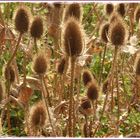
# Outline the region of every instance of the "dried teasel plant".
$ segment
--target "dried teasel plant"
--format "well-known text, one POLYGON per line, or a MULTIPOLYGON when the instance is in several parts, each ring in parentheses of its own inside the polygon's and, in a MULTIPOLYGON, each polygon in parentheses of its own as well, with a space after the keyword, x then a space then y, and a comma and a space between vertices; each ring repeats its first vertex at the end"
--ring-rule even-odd
POLYGON ((105 9, 106 16, 107 15, 111 15, 111 14, 114 10, 114 5, 112 3, 108 3, 109 4, 106 4, 104 9, 105 9))

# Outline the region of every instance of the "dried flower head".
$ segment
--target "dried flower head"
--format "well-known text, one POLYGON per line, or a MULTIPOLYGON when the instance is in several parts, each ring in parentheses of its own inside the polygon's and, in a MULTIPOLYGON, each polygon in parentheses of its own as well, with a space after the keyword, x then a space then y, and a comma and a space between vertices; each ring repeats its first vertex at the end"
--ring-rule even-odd
POLYGON ((108 42, 108 38, 107 38, 109 27, 109 23, 104 23, 101 27, 99 33, 101 40, 106 43, 108 42))
POLYGON ((108 4, 106 4, 105 7, 105 12, 107 15, 111 15, 114 9, 114 5, 110 3, 108 4))
POLYGON ((3 98, 3 87, 1 81, 0 84, 0 104, 3 98))
POLYGON ((73 17, 80 21, 82 20, 82 8, 80 4, 78 3, 74 3, 67 5, 65 12, 64 19, 65 22, 69 17, 73 17))
POLYGON ((99 94, 98 87, 96 83, 95 82, 91 82, 89 86, 88 85, 87 93, 87 97, 91 100, 96 100, 98 98, 99 94))
POLYGON ((57 67, 57 71, 61 76, 64 72, 66 62, 66 58, 65 57, 63 58, 62 59, 58 65, 57 67))
POLYGON ((139 22, 140 16, 140 6, 136 6, 138 7, 136 8, 134 14, 134 18, 136 22, 139 22))
POLYGON ((4 68, 4 75, 5 79, 11 83, 13 83, 15 80, 15 72, 13 67, 11 66, 7 67, 6 65, 4 68))
POLYGON ((32 37, 35 38, 40 38, 43 33, 43 22, 41 18, 39 17, 37 17, 33 20, 30 31, 32 37))
POLYGON ((24 6, 22 6, 18 8, 15 15, 15 24, 16 30, 17 30, 22 34, 28 31, 29 25, 29 13, 26 7, 24 6))
POLYGON ((71 17, 66 23, 64 31, 64 40, 63 44, 65 51, 68 56, 76 56, 80 55, 81 51, 82 53, 83 45, 83 37, 80 24, 79 24, 77 20, 71 17))
POLYGON ((84 69, 83 74, 82 76, 84 85, 87 86, 89 82, 90 83, 93 79, 93 77, 90 71, 89 70, 85 70, 84 69))
POLYGON ((40 54, 36 55, 33 61, 33 68, 34 72, 40 75, 43 74, 45 74, 47 70, 47 61, 45 55, 42 53, 38 53, 40 54))
POLYGON ((125 25, 124 24, 121 20, 119 20, 110 24, 109 33, 109 38, 111 42, 113 45, 119 47, 117 46, 121 46, 125 44, 128 38, 128 32, 125 25))
POLYGON ((45 106, 42 102, 39 102, 33 106, 30 110, 29 121, 31 131, 32 129, 33 131, 38 129, 44 127, 47 117, 47 115, 46 111, 45 106))
POLYGON ((117 5, 117 12, 123 17, 125 15, 126 11, 125 4, 123 3, 121 3, 117 5))
POLYGON ((91 108, 91 104, 89 100, 86 100, 82 102, 81 105, 82 108, 85 109, 91 108))
POLYGON ((53 7, 57 8, 61 8, 62 4, 60 2, 56 2, 52 4, 55 6, 53 7))

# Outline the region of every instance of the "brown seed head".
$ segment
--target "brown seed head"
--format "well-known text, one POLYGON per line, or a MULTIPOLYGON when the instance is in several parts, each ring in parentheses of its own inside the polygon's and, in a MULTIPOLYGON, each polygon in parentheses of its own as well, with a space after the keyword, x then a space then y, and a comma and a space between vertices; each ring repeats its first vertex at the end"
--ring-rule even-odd
POLYGON ((111 24, 110 23, 109 34, 109 38, 111 42, 113 45, 119 47, 117 46, 121 46, 125 44, 127 39, 128 39, 128 34, 127 30, 125 26, 121 20, 114 22, 111 24))
POLYGON ((96 100, 98 98, 99 92, 98 94, 99 90, 98 92, 98 87, 96 83, 95 82, 91 82, 88 88, 87 93, 87 97, 91 100, 96 100))
POLYGON ((78 21, 73 18, 69 18, 69 19, 66 23, 64 31, 64 40, 63 44, 65 51, 67 55, 73 57, 71 56, 76 56, 80 55, 81 51, 82 53, 83 45, 83 37, 80 24, 79 25, 78 21))
POLYGON ((47 70, 47 63, 45 55, 42 53, 41 53, 36 56, 35 57, 33 63, 33 68, 34 72, 40 75, 45 74, 47 70))
POLYGON ((93 79, 93 77, 90 71, 88 70, 84 70, 82 78, 83 78, 84 87, 85 86, 89 85, 87 84, 90 83, 93 79))
POLYGON ((19 7, 16 12, 15 17, 15 24, 16 30, 20 32, 22 34, 28 31, 29 25, 29 13, 26 7, 24 6, 20 7, 19 7))
POLYGON ((43 33, 43 22, 41 18, 39 17, 37 17, 33 20, 30 31, 32 37, 35 38, 40 38, 43 33))
POLYGON ((61 8, 62 4, 58 2, 56 2, 53 4, 55 8, 61 8))
POLYGON ((109 23, 106 23, 102 25, 99 32, 100 37, 103 42, 107 43, 108 42, 108 38, 107 38, 109 27, 109 23))
POLYGON ((45 107, 43 103, 41 102, 40 102, 36 104, 31 108, 30 112, 29 121, 30 126, 32 130, 35 130, 39 128, 44 126, 47 118, 47 115, 45 107))
POLYGON ((10 81, 10 83, 13 83, 15 80, 15 72, 13 67, 11 66, 7 67, 6 65, 4 68, 4 76, 6 80, 10 81))
POLYGON ((136 22, 139 22, 140 16, 140 6, 137 6, 137 7, 134 13, 134 18, 136 22))
POLYGON ((123 18, 126 12, 125 4, 123 3, 121 3, 117 5, 117 11, 123 18))
POLYGON ((106 4, 105 7, 105 11, 107 15, 111 15, 111 14, 114 10, 114 5, 110 3, 108 4, 106 4))
POLYGON ((58 65, 57 68, 58 73, 61 75, 63 74, 65 68, 66 60, 67 59, 63 58, 62 59, 58 65))
POLYGON ((89 100, 85 100, 87 101, 83 101, 81 104, 81 106, 84 110, 85 109, 91 108, 91 104, 89 100))
POLYGON ((77 20, 81 22, 82 18, 82 8, 80 4, 79 3, 75 3, 67 5, 65 12, 64 19, 65 22, 69 17, 73 17, 77 19, 77 20))

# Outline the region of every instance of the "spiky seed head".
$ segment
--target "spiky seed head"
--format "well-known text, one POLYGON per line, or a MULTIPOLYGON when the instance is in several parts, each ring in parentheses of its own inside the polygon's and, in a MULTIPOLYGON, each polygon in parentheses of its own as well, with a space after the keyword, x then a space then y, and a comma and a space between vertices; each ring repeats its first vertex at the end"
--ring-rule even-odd
POLYGON ((29 122, 31 130, 36 130, 40 128, 44 127, 47 117, 46 109, 45 108, 45 104, 44 106, 43 102, 39 102, 36 104, 30 109, 29 122))
POLYGON ((126 12, 125 4, 123 3, 121 3, 117 5, 117 11, 123 18, 126 12))
POLYGON ((74 3, 67 5, 65 12, 64 19, 65 22, 69 17, 73 17, 77 19, 77 20, 81 22, 82 18, 82 8, 80 4, 78 3, 74 3))
POLYGON ((57 67, 57 71, 61 76, 64 72, 66 62, 66 58, 65 57, 63 58, 62 59, 58 65, 57 67))
POLYGON ((40 38, 43 33, 43 22, 41 18, 40 17, 36 17, 33 21, 31 25, 30 33, 33 38, 40 38))
POLYGON ((135 61, 137 61, 136 64, 136 75, 140 75, 140 58, 139 58, 135 61))
POLYGON ((82 77, 84 85, 85 86, 89 85, 87 84, 90 83, 93 79, 93 77, 90 71, 88 70, 84 70, 83 73, 82 77))
POLYGON ((11 83, 13 83, 15 80, 15 72, 13 67, 11 66, 7 67, 6 65, 4 68, 4 75, 5 79, 11 83))
POLYGON ((134 17, 136 22, 139 22, 140 16, 140 6, 137 6, 136 10, 135 8, 134 17))
POLYGON ((110 3, 109 3, 105 5, 105 12, 107 15, 111 15, 114 10, 114 5, 110 3))
POLYGON ((85 109, 91 108, 91 104, 89 100, 86 100, 82 102, 81 105, 82 108, 85 109))
POLYGON ((0 104, 3 98, 3 87, 1 81, 0 84, 0 104))
POLYGON ((104 23, 101 27, 99 33, 101 40, 106 43, 108 42, 108 38, 107 38, 109 27, 109 23, 107 22, 108 23, 104 23))
POLYGON ((96 83, 95 82, 91 82, 88 87, 87 92, 87 97, 91 100, 93 101, 97 99, 99 95, 98 91, 99 93, 98 88, 98 87, 96 83))
POLYGON ((15 15, 15 26, 17 31, 18 31, 22 34, 28 31, 29 25, 29 19, 30 21, 29 16, 29 12, 25 6, 22 6, 18 8, 15 15))
POLYGON ((80 55, 81 51, 82 53, 83 45, 83 37, 80 24, 79 24, 77 20, 71 17, 66 23, 64 31, 64 41, 63 43, 64 49, 67 55, 71 57, 80 55))
POLYGON ((127 39, 128 39, 128 33, 126 27, 122 21, 120 20, 115 22, 114 21, 111 25, 110 23, 109 32, 109 38, 112 44, 113 45, 119 47, 117 46, 121 46, 125 44, 127 39))
POLYGON ((47 61, 44 53, 40 53, 38 54, 34 57, 33 64, 33 70, 36 74, 41 75, 45 74, 47 70, 47 61))
POLYGON ((107 92, 109 82, 108 79, 104 81, 102 88, 102 91, 105 95, 107 92))

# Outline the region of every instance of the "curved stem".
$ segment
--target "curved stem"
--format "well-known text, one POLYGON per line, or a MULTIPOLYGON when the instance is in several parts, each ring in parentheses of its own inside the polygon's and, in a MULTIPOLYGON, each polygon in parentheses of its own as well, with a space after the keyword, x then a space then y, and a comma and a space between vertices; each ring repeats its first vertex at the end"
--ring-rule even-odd
POLYGON ((22 34, 20 32, 19 36, 16 46, 16 47, 13 54, 12 55, 12 56, 9 61, 8 60, 7 66, 11 66, 10 65, 12 61, 16 55, 17 51, 19 47, 20 42, 22 37, 22 34))

